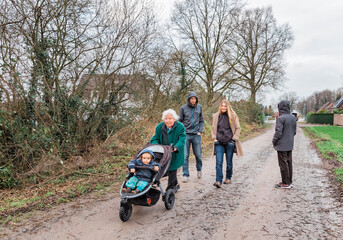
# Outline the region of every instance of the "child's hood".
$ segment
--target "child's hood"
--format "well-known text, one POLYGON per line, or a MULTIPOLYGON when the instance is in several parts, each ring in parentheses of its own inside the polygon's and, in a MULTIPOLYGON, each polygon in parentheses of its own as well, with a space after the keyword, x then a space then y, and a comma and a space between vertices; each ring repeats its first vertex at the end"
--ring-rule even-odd
POLYGON ((140 154, 139 153, 138 158, 141 157, 142 154, 145 153, 150 153, 148 154, 152 155, 153 158, 151 162, 155 160, 155 157, 152 151, 147 149, 143 149, 145 150, 142 150, 140 154))

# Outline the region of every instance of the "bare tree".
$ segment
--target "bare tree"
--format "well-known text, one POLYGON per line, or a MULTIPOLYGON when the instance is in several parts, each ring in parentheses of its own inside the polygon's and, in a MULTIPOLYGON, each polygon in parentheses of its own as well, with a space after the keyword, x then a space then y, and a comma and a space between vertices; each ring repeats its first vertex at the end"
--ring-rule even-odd
POLYGON ((106 138, 106 128, 117 117, 123 101, 128 99, 127 94, 135 80, 131 77, 123 78, 123 76, 131 76, 139 73, 142 69, 140 64, 146 60, 148 51, 156 33, 156 21, 149 1, 127 0, 104 1, 100 0, 57 1, 53 0, 0 0, 0 93, 3 98, 2 107, 6 107, 10 123, 7 128, 8 138, 1 138, 0 142, 8 145, 16 155, 6 158, 15 159, 21 164, 20 160, 33 161, 38 158, 45 152, 50 152, 54 149, 60 150, 59 156, 65 158, 83 149, 92 138, 106 138), (89 81, 95 76, 103 76, 96 83, 87 102, 84 98, 85 89, 90 89, 89 81), (80 81, 84 75, 90 77, 85 81, 80 81))
POLYGON ((307 114, 306 103, 306 99, 304 98, 301 99, 300 98, 297 104, 296 103, 296 107, 295 109, 300 113, 303 115, 306 115, 307 114))
POLYGON ((237 9, 241 7, 239 0, 186 0, 176 3, 172 17, 172 22, 178 37, 182 44, 182 50, 188 52, 190 59, 186 62, 191 72, 197 76, 196 80, 203 87, 207 94, 206 104, 210 105, 213 100, 214 92, 224 92, 232 82, 228 76, 232 66, 226 65, 225 57, 222 50, 231 34, 230 23, 232 15, 237 9))
POLYGON ((305 114, 309 112, 316 112, 322 108, 320 107, 326 106, 330 106, 332 107, 334 103, 342 97, 342 88, 332 91, 328 89, 320 91, 315 92, 305 99, 300 100, 297 105, 297 109, 305 114))
POLYGON ((343 87, 340 88, 335 91, 335 95, 336 99, 335 98, 336 101, 340 99, 342 96, 343 98, 343 87))
POLYGON ((299 98, 296 93, 297 92, 288 92, 283 94, 279 97, 279 101, 284 100, 288 100, 290 103, 290 109, 291 111, 296 110, 296 107, 299 100, 299 98))
POLYGON ((160 111, 167 105, 171 105, 171 97, 176 90, 177 84, 176 78, 177 74, 177 70, 175 67, 175 62, 170 51, 172 49, 167 49, 161 46, 157 46, 151 54, 151 60, 147 63, 146 72, 152 82, 150 86, 152 90, 152 95, 151 104, 149 108, 149 112, 154 112, 158 109, 160 111))
POLYGON ((278 26, 272 13, 272 9, 270 8, 258 8, 250 10, 245 10, 244 12, 236 14, 235 21, 232 27, 233 31, 233 35, 230 39, 227 49, 227 61, 234 72, 234 78, 240 79, 236 83, 239 87, 250 92, 250 100, 256 103, 256 96, 258 92, 264 88, 269 87, 276 89, 281 85, 284 78, 283 60, 283 56, 286 49, 290 48, 293 40, 293 36, 290 28, 288 24, 278 26))

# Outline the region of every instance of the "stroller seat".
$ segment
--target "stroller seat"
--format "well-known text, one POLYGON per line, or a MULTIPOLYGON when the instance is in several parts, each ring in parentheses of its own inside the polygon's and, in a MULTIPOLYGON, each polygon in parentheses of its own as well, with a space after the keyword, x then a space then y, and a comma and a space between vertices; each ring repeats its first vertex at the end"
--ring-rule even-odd
POLYGON ((121 199, 121 203, 119 215, 122 221, 126 221, 130 218, 132 211, 132 204, 136 205, 147 206, 152 206, 156 204, 159 198, 162 193, 162 200, 164 201, 166 209, 169 210, 173 207, 175 199, 175 194, 173 188, 166 191, 163 190, 160 180, 163 177, 167 176, 172 156, 173 146, 169 146, 153 144, 148 143, 138 152, 134 158, 136 158, 145 150, 149 150, 153 152, 155 157, 155 162, 159 163, 161 167, 157 173, 153 177, 152 181, 147 185, 143 191, 135 194, 125 193, 122 192, 122 189, 125 188, 125 184, 132 175, 132 173, 129 173, 126 178, 123 182, 120 191, 121 199))

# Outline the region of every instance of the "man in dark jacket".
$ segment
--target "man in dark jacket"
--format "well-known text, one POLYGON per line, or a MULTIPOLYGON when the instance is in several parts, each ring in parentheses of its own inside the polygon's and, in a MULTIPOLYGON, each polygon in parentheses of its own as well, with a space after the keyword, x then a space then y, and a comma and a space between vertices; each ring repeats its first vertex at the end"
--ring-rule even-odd
POLYGON ((278 159, 282 180, 283 181, 275 185, 276 188, 292 188, 292 174, 293 170, 292 165, 292 152, 294 145, 294 137, 296 133, 296 118, 290 112, 290 105, 289 101, 283 100, 278 104, 279 116, 276 121, 275 132, 272 142, 274 147, 278 154, 278 159))
POLYGON ((179 121, 184 124, 186 131, 187 138, 185 148, 185 159, 183 167, 183 178, 184 176, 183 182, 187 182, 189 177, 189 162, 190 146, 192 145, 193 152, 195 156, 196 160, 197 177, 201 178, 202 174, 201 169, 202 171, 202 158, 201 139, 201 135, 204 129, 204 121, 202 112, 202 108, 200 104, 198 104, 198 98, 195 92, 189 92, 187 99, 187 104, 182 106, 180 110, 180 117, 179 121))

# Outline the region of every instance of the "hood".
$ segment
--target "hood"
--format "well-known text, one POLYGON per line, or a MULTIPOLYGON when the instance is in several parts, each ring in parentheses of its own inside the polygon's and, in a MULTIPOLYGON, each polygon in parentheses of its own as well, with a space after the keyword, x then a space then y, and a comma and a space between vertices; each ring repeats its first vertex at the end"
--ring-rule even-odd
POLYGON ((145 149, 143 150, 142 150, 138 156, 138 158, 144 153, 148 153, 152 155, 153 158, 151 162, 155 160, 155 157, 152 151, 150 150, 145 149))
POLYGON ((285 114, 289 114, 290 112, 290 102, 286 100, 283 100, 278 103, 278 108, 280 115, 285 114))
POLYGON ((187 99, 187 105, 191 107, 193 107, 190 103, 189 101, 191 97, 196 97, 196 104, 195 105, 199 104, 198 103, 198 98, 195 92, 191 91, 192 92, 189 92, 187 99))

